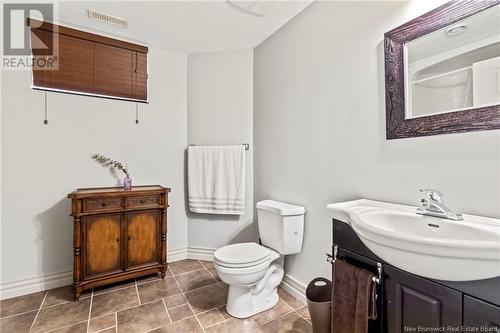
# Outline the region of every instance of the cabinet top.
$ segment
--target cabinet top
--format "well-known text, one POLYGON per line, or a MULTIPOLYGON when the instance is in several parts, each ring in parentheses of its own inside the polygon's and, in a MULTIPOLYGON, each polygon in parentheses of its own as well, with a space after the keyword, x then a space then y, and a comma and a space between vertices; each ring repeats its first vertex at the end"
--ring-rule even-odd
POLYGON ((68 194, 68 198, 75 199, 87 197, 97 196, 113 196, 132 195, 157 193, 168 193, 172 189, 164 187, 160 185, 146 185, 144 186, 133 186, 130 190, 126 190, 122 187, 111 187, 89 188, 84 188, 78 189, 68 194))

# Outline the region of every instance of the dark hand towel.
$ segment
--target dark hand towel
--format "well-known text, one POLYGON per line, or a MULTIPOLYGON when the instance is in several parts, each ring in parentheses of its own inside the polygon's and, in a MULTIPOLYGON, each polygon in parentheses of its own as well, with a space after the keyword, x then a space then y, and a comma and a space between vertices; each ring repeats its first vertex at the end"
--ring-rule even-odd
POLYGON ((368 329, 368 318, 374 319, 377 317, 375 300, 376 286, 374 281, 372 281, 373 274, 367 270, 358 268, 343 261, 336 259, 334 266, 334 275, 332 309, 332 333, 367 333, 368 329))

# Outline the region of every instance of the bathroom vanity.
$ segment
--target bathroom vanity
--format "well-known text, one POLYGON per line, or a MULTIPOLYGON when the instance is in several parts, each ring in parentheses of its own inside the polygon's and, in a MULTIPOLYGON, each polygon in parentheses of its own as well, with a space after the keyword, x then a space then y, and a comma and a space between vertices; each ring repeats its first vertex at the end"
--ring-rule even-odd
MULTIPOLYGON (((361 199, 354 210, 332 207, 337 204, 329 205, 333 219, 333 251, 339 259, 344 260, 356 266, 364 268, 376 273, 378 264, 382 264, 382 278, 377 291, 378 320, 370 322, 370 332, 397 333, 411 331, 418 331, 419 327, 439 327, 445 332, 475 331, 480 332, 500 332, 500 275, 484 279, 466 280, 467 273, 456 275, 456 281, 442 280, 411 273, 406 269, 401 269, 399 263, 408 260, 408 264, 414 272, 424 268, 425 264, 433 260, 428 258, 421 260, 401 252, 397 253, 399 265, 395 266, 392 260, 383 259, 368 247, 371 238, 355 220, 359 218, 358 214, 373 214, 375 208, 380 214, 380 207, 374 208, 371 204, 377 202, 361 199)), ((427 217, 419 217, 423 223, 422 228, 433 228, 426 223, 435 220, 436 224, 446 230, 442 219, 427 217)), ((443 264, 437 274, 446 274, 446 271, 465 270, 469 266, 454 267, 443 264)), ((387 227, 384 232, 396 241, 399 235, 387 227)), ((500 252, 496 252, 497 259, 490 261, 495 265, 492 270, 499 269, 500 252)), ((399 206, 414 209, 408 206, 395 205, 384 207, 389 212, 395 212, 399 206)), ((432 244, 428 244, 422 251, 427 251, 431 256, 433 252, 432 244)), ((489 273, 485 265, 483 273, 496 274, 495 270, 489 273)), ((371 246, 379 253, 387 254, 375 246, 371 246)), ((398 244, 394 243, 394 251, 398 252, 398 244)), ((467 247, 467 240, 463 238, 462 243, 467 247)), ((500 228, 500 225, 490 225, 494 228, 500 228)), ((418 237, 418 229, 412 231, 418 237)), ((482 261, 478 255, 477 262, 482 261)), ((496 233, 498 229, 490 229, 496 233)), ((413 240, 405 240, 407 244, 413 240)), ((439 246, 435 249, 439 253, 439 246)), ((472 274, 481 274, 474 271, 472 274)), ((418 253, 420 249, 414 249, 418 253)))

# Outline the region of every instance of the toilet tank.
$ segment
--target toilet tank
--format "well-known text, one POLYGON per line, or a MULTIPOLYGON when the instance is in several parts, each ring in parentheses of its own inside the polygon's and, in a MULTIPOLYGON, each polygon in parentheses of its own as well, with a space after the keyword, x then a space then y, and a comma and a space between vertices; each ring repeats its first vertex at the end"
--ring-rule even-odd
POLYGON ((258 222, 260 238, 263 245, 273 249, 283 255, 293 254, 301 252, 303 238, 304 220, 304 215, 305 211, 304 207, 276 201, 270 200, 265 200, 257 203, 256 205, 258 216, 258 222))

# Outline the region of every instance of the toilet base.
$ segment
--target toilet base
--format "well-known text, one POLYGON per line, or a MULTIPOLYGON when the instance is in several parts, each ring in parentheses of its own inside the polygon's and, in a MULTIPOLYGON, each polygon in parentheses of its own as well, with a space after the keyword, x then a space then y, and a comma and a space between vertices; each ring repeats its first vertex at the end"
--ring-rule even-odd
POLYGON ((232 316, 238 318, 247 318, 271 308, 277 304, 279 300, 277 289, 283 278, 284 272, 282 267, 276 264, 269 267, 263 278, 253 285, 230 285, 229 287, 228 298, 226 306, 226 311, 232 316))

